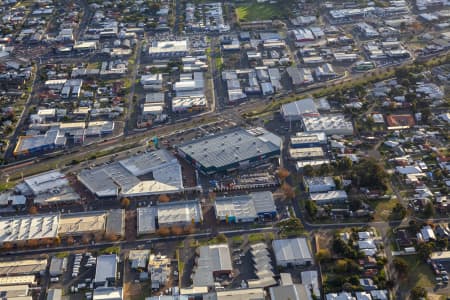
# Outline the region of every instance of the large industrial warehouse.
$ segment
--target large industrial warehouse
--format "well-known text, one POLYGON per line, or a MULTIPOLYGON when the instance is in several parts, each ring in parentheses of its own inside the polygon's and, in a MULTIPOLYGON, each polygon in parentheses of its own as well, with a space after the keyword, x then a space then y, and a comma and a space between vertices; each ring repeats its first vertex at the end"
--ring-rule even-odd
POLYGON ((159 150, 151 152, 145 153, 122 160, 118 162, 92 169, 85 169, 80 172, 78 176, 78 180, 85 185, 87 189, 98 197, 117 197, 120 195, 128 197, 176 193, 183 191, 183 183, 181 167, 177 159, 171 153, 166 150, 159 150), (138 178, 139 176, 152 174, 152 180, 142 180, 138 178))
POLYGON ((279 137, 261 128, 246 129, 238 128, 212 136, 208 136, 203 138, 188 142, 178 147, 178 153, 204 174, 211 174, 219 172, 225 172, 250 167, 271 158, 278 157, 280 154, 282 141, 279 137))

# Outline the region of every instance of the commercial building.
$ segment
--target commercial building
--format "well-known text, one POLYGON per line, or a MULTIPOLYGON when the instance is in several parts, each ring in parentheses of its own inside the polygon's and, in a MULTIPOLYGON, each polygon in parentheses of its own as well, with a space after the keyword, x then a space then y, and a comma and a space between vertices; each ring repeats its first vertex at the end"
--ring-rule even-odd
POLYGON ((299 171, 305 167, 306 166, 318 167, 324 164, 330 164, 330 160, 328 159, 318 159, 314 160, 310 160, 300 161, 296 161, 295 164, 297 171, 299 171))
POLYGON ((320 147, 327 144, 327 138, 325 132, 309 133, 300 132, 290 138, 290 147, 295 149, 296 148, 301 148, 320 147))
POLYGON ((158 150, 152 152, 144 153, 104 166, 99 167, 92 169, 84 169, 78 175, 78 180, 85 185, 85 187, 98 197, 117 197, 121 195, 125 197, 145 196, 172 193, 177 193, 183 191, 183 184, 181 167, 177 159, 171 153, 166 150, 158 150), (137 177, 142 175, 151 176, 153 180, 142 180, 137 177))
POLYGON ((117 278, 117 270, 118 258, 116 254, 112 254, 108 255, 101 255, 97 257, 97 262, 95 275, 94 282, 95 286, 115 285, 114 284, 117 278))
POLYGON ((304 99, 282 105, 280 112, 282 116, 285 121, 297 121, 301 120, 304 116, 313 116, 317 117, 321 115, 320 114, 317 109, 316 105, 313 99, 309 98, 304 99))
POLYGON ((323 132, 328 135, 353 135, 353 126, 352 122, 345 119, 344 115, 340 114, 333 114, 331 115, 323 115, 316 117, 303 117, 302 120, 303 126, 305 131, 309 133, 314 132, 323 132))
POLYGON ((158 204, 157 209, 157 217, 158 225, 163 227, 177 225, 187 225, 195 223, 199 223, 203 221, 201 206, 198 200, 192 200, 190 201, 183 201, 163 203, 158 204))
POLYGON ((52 151, 58 148, 64 147, 67 141, 63 134, 59 133, 55 128, 54 130, 50 130, 43 134, 19 136, 19 137, 13 152, 14 156, 37 155, 48 151, 52 151))
POLYGON ((150 255, 150 250, 130 250, 128 257, 129 262, 131 263, 131 267, 132 269, 141 270, 146 270, 150 255))
POLYGON ((308 265, 313 264, 313 260, 312 256, 307 239, 305 238, 295 238, 291 239, 275 240, 272 243, 277 265, 285 267, 287 266, 308 265))
POLYGON ((149 260, 148 266, 148 270, 150 274, 151 283, 152 285, 152 289, 158 289, 166 285, 169 279, 170 273, 171 259, 166 256, 160 255, 151 254, 149 260))
POLYGON ((188 40, 182 40, 180 41, 154 41, 149 48, 149 53, 150 57, 155 58, 179 58, 188 55, 189 50, 188 47, 188 40))
POLYGON ((198 248, 198 256, 196 260, 196 266, 192 275, 193 285, 195 287, 203 287, 205 286, 210 287, 214 286, 215 282, 215 278, 220 275, 230 275, 233 269, 231 258, 230 251, 228 244, 220 244, 216 245, 202 246, 198 248))
POLYGON ((331 176, 327 176, 325 177, 304 177, 304 181, 305 190, 309 192, 310 193, 321 193, 335 190, 336 188, 335 182, 331 176))
POLYGON ((194 141, 188 142, 178 147, 178 154, 189 162, 205 174, 212 174, 218 172, 225 172, 242 168, 248 168, 252 166, 263 162, 280 155, 281 143, 281 139, 277 136, 261 128, 246 129, 238 128, 218 134, 201 138, 194 141))
POLYGON ((342 203, 348 200, 348 196, 345 190, 334 190, 330 191, 321 193, 311 193, 310 196, 311 200, 315 202, 316 204, 321 205, 337 203, 342 203))
POLYGON ((323 158, 325 154, 322 148, 323 147, 311 147, 309 148, 290 148, 289 151, 289 157, 294 160, 311 160, 316 159, 323 158))
POLYGON ((138 207, 137 210, 137 236, 142 235, 154 233, 156 230, 156 224, 155 220, 157 215, 157 209, 154 207, 149 206, 151 207, 138 207))
POLYGON ((276 208, 273 197, 271 192, 266 191, 262 192, 251 193, 247 195, 243 195, 237 196, 216 198, 214 206, 216 217, 219 220, 231 223, 252 222, 258 219, 270 218, 271 219, 276 216, 276 208))

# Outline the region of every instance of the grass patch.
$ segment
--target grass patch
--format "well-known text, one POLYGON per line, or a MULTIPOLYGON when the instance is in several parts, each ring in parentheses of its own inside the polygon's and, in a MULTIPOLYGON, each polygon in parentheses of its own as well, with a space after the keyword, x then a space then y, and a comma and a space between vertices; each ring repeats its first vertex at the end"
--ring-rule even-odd
POLYGON ((179 251, 177 248, 176 252, 176 256, 178 263, 178 273, 180 277, 180 279, 182 275, 184 270, 184 266, 185 266, 184 262, 180 259, 179 251))
POLYGON ((226 237, 223 235, 219 234, 219 235, 209 240, 207 243, 209 245, 223 244, 228 242, 226 237))
POLYGON ((99 253, 100 254, 114 254, 119 255, 120 253, 120 246, 110 246, 112 247, 108 247, 100 250, 99 253))
POLYGON ((241 236, 235 236, 231 238, 233 239, 232 240, 233 244, 238 245, 242 244, 243 242, 243 237, 241 236))
POLYGON ((252 244, 252 243, 256 243, 261 242, 265 240, 265 234, 263 233, 253 233, 248 235, 248 242, 252 244))
POLYGON ((421 258, 416 255, 410 255, 401 257, 408 263, 409 268, 408 277, 400 285, 400 289, 408 293, 411 289, 417 285, 427 288, 430 288, 434 286, 434 276, 432 272, 430 267, 421 258))
POLYGON ((215 61, 216 67, 218 70, 222 70, 223 66, 223 61, 222 57, 218 57, 214 59, 216 60, 215 61))
POLYGON ((69 256, 69 252, 60 252, 56 254, 55 257, 58 258, 65 258, 69 256))
POLYGON ((395 197, 388 200, 368 201, 370 205, 373 209, 375 212, 374 216, 374 220, 377 221, 381 220, 388 221, 394 207, 400 202, 395 197))
POLYGON ((2 192, 10 189, 14 187, 15 186, 15 182, 7 182, 9 183, 4 183, 0 184, 0 192, 2 192))
POLYGON ((284 17, 285 13, 283 9, 280 5, 272 4, 256 3, 246 4, 247 5, 238 6, 235 10, 236 15, 239 22, 245 21, 266 20, 270 20, 284 17))

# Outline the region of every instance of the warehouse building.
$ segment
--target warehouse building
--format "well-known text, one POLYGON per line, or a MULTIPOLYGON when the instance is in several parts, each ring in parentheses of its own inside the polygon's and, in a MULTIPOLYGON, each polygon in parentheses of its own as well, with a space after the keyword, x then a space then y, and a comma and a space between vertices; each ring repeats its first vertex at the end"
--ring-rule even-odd
POLYGON ((95 275, 94 282, 95 286, 109 286, 114 285, 117 278, 117 270, 118 258, 116 254, 111 254, 109 255, 101 255, 97 257, 97 262, 95 275))
POLYGON ((80 172, 78 176, 78 180, 85 185, 87 189, 98 197, 117 197, 120 195, 126 197, 132 197, 174 193, 178 193, 184 190, 181 167, 177 159, 168 150, 159 150, 151 152, 144 153, 104 166, 99 167, 92 169, 85 169, 80 172), (142 180, 137 177, 142 175, 151 176, 153 180, 142 180))
POLYGON ((44 205, 66 203, 72 203, 80 200, 80 196, 70 185, 68 180, 65 175, 58 171, 52 171, 25 178, 24 181, 16 186, 16 191, 25 196, 32 197, 35 204, 44 205))
POLYGON ((61 300, 62 298, 62 289, 49 289, 47 293, 47 300, 61 300))
POLYGON ((2 299, 9 300, 31 300, 34 299, 30 296, 28 296, 29 292, 29 287, 26 285, 16 285, 12 286, 0 286, 0 294, 2 299))
POLYGON ((35 275, 21 275, 17 276, 8 276, 0 277, 0 286, 12 286, 19 285, 34 286, 37 284, 36 277, 35 275))
POLYGON ((125 210, 123 209, 111 209, 113 210, 109 210, 106 214, 106 221, 105 232, 107 236, 124 237, 125 235, 125 210))
POLYGON ((105 212, 87 212, 77 213, 66 215, 62 215, 59 221, 58 228, 58 233, 63 236, 78 236, 89 233, 104 233, 105 231, 106 220, 107 216, 105 212))
POLYGON ((303 117, 307 116, 316 117, 321 116, 317 109, 316 105, 313 99, 309 98, 308 99, 304 99, 289 103, 282 105, 280 112, 282 116, 285 121, 300 121, 303 117))
POLYGON ((142 235, 154 233, 156 230, 156 224, 155 220, 157 215, 157 211, 155 207, 141 207, 137 208, 137 236, 142 235))
POLYGON ((272 193, 268 191, 252 193, 244 195, 237 196, 216 198, 214 206, 217 220, 225 221, 229 223, 252 222, 259 219, 263 219, 267 218, 271 219, 275 217, 277 212, 272 193))
POLYGON ((320 147, 327 144, 327 138, 325 133, 323 132, 309 133, 300 132, 290 138, 290 147, 293 148, 301 148, 320 147))
POLYGON ((193 285, 195 287, 213 287, 215 284, 215 277, 222 275, 231 275, 233 268, 231 259, 230 250, 228 244, 221 244, 217 245, 213 245, 203 246, 199 247, 197 251, 198 255, 196 262, 196 266, 192 275, 193 285))
POLYGON ((340 114, 335 114, 331 115, 325 115, 313 117, 303 117, 302 120, 304 130, 309 133, 314 132, 323 132, 328 135, 353 135, 353 126, 352 122, 345 119, 344 115, 340 114))
POLYGON ((55 214, 51 214, 47 215, 19 216, 0 218, 0 244, 8 243, 15 244, 32 240, 39 241, 46 239, 53 239, 57 237, 58 231, 59 215, 55 214))
POLYGON ((16 260, 0 262, 0 276, 28 275, 37 274, 43 275, 47 268, 47 259, 28 259, 26 260, 16 260))
POLYGON ((56 277, 62 275, 67 269, 67 259, 65 256, 64 258, 52 257, 51 260, 49 270, 49 275, 52 277, 56 277))
POLYGON ((308 242, 306 238, 295 238, 291 239, 275 240, 272 243, 277 265, 282 267, 304 265, 309 265, 313 264, 313 260, 312 256, 308 242))
POLYGON ((163 203, 158 204, 157 209, 157 219, 159 227, 164 227, 176 225, 188 225, 194 223, 199 223, 203 221, 201 206, 198 200, 192 200, 190 201, 183 201, 163 203))
POLYGON ((65 175, 58 171, 48 171, 50 172, 41 173, 37 175, 25 178, 23 184, 17 185, 17 189, 24 195, 29 196, 33 195, 34 196, 51 191, 60 187, 67 186, 69 182, 65 175))
POLYGON ((100 287, 93 290, 93 300, 122 300, 123 298, 123 289, 120 287, 100 287))
POLYGON ((246 129, 238 128, 212 136, 208 136, 192 141, 186 143, 178 147, 178 154, 184 158, 198 169, 205 174, 212 174, 218 172, 225 172, 243 168, 248 168, 280 155, 281 143, 281 139, 277 136, 261 128, 246 129))

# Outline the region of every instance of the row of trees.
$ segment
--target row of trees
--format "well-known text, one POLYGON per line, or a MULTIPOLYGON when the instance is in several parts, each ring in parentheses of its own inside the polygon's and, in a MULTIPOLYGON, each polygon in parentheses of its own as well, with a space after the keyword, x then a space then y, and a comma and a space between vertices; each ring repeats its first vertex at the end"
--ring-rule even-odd
POLYGON ((160 227, 157 231, 157 232, 160 236, 179 235, 187 234, 191 234, 195 233, 195 226, 191 224, 184 227, 179 226, 165 227, 160 227))

